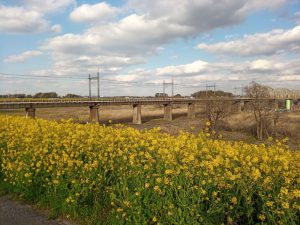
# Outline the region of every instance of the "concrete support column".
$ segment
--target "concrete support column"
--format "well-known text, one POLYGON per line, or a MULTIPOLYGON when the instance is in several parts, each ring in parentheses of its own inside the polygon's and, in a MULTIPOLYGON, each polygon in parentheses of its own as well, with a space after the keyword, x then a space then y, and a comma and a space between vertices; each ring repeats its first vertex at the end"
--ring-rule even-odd
POLYGON ((133 105, 133 124, 142 124, 141 113, 141 105, 133 105))
POLYGON ((277 110, 278 108, 278 100, 276 98, 274 101, 274 110, 277 110))
POLYGON ((244 102, 243 101, 239 101, 235 103, 236 107, 236 112, 240 113, 241 112, 243 111, 244 106, 244 102))
POLYGON ((89 107, 90 109, 90 115, 89 119, 90 123, 99 123, 99 110, 98 112, 99 106, 91 106, 89 107))
POLYGON ((244 105, 242 110, 245 111, 250 111, 251 110, 251 106, 250 101, 244 101, 244 105))
POLYGON ((245 107, 245 101, 241 100, 240 103, 241 107, 241 111, 244 111, 245 107))
POLYGON ((193 103, 188 103, 188 119, 195 119, 195 104, 193 103))
POLYGON ((164 119, 167 120, 171 121, 172 119, 172 104, 164 104, 164 119))
POLYGON ((25 109, 26 113, 26 118, 33 118, 34 120, 35 116, 35 113, 36 109, 34 108, 27 108, 25 109))

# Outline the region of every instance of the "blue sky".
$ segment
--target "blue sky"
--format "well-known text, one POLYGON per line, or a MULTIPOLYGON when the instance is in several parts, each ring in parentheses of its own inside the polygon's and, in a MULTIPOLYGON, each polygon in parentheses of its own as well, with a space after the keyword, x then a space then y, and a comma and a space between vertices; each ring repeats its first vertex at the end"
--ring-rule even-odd
POLYGON ((88 0, 83 1, 75 0, 0 0, 0 94, 17 93, 25 93, 30 94, 42 91, 55 91, 60 94, 72 93, 88 95, 88 74, 94 75, 99 71, 101 79, 101 95, 153 95, 162 90, 162 82, 174 79, 176 92, 187 96, 196 91, 205 89, 205 84, 216 84, 217 89, 234 92, 234 88, 245 86, 254 80, 274 88, 300 89, 300 4, 298 0, 230 0, 226 1, 214 0, 115 0, 108 1, 88 0))

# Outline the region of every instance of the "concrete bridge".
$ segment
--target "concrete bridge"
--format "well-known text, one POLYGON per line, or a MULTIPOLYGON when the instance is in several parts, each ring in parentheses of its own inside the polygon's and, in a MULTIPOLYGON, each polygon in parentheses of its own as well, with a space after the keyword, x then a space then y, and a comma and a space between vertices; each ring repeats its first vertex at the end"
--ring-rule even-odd
MULTIPOLYGON (((237 112, 242 111, 249 102, 254 99, 248 98, 209 98, 203 99, 181 98, 101 98, 96 100, 65 100, 59 99, 47 100, 13 101, 7 101, 9 102, 1 101, 0 104, 0 109, 25 109, 26 115, 28 117, 35 118, 36 109, 41 108, 64 107, 89 107, 90 111, 90 122, 99 122, 99 109, 101 106, 112 105, 133 105, 133 120, 132 120, 134 124, 142 124, 142 116, 141 105, 163 105, 164 109, 164 120, 172 120, 172 106, 175 104, 187 105, 187 117, 191 119, 195 118, 195 104, 200 103, 205 104, 211 101, 228 101, 228 105, 234 105, 237 112)), ((274 103, 276 109, 277 99, 266 98, 262 100, 274 103)))

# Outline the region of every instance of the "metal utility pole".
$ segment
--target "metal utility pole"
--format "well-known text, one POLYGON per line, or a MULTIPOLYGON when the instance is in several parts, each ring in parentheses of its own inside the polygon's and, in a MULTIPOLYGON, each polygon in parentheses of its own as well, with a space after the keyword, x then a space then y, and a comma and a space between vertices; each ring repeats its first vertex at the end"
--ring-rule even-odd
POLYGON ((215 82, 213 86, 214 88, 214 97, 216 93, 216 85, 215 82))
POLYGON ((237 87, 235 85, 234 90, 234 95, 237 96, 237 87))
POLYGON ((91 93, 91 81, 93 80, 97 80, 97 93, 98 91, 97 96, 99 99, 100 95, 100 83, 99 72, 98 72, 96 77, 91 77, 90 73, 88 78, 89 80, 89 96, 90 100, 92 98, 91 93))
POLYGON ((215 94, 216 88, 216 84, 215 83, 212 85, 208 85, 206 81, 206 87, 205 85, 206 89, 206 98, 208 95, 208 88, 214 88, 214 96, 215 94))
POLYGON ((88 78, 89 80, 89 98, 91 101, 91 76, 90 73, 88 78))
POLYGON ((98 70, 97 77, 97 86, 98 96, 98 100, 100 97, 100 81, 99 76, 99 72, 98 70))
POLYGON ((165 91, 166 85, 172 85, 172 96, 173 98, 174 90, 174 84, 173 79, 172 77, 172 82, 165 82, 165 79, 163 82, 163 89, 164 97, 166 95, 165 91))
POLYGON ((174 95, 174 81, 172 77, 172 99, 174 95))

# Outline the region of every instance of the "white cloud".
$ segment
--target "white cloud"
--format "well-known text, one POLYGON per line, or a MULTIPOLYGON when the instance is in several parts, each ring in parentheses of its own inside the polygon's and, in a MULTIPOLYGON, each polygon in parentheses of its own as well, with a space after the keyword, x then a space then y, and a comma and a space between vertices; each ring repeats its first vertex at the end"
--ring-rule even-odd
POLYGON ((93 74, 99 70, 101 74, 105 74, 105 76, 110 76, 113 74, 117 74, 125 67, 132 65, 139 64, 144 62, 142 58, 136 57, 131 58, 131 57, 107 56, 95 56, 83 55, 76 57, 74 55, 57 53, 53 55, 54 62, 52 68, 50 69, 40 71, 40 70, 35 73, 39 74, 58 76, 77 76, 81 77, 84 76, 88 76, 89 73, 93 74))
POLYGON ((94 4, 95 5, 84 4, 76 8, 71 12, 70 17, 71 20, 77 22, 102 22, 112 18, 116 16, 120 11, 120 9, 111 6, 105 2, 100 2, 102 3, 94 4))
POLYGON ((43 47, 48 50, 56 52, 60 52, 70 54, 79 54, 77 55, 85 54, 94 55, 109 54, 121 56, 143 55, 147 55, 155 53, 159 50, 161 45, 168 42, 169 40, 183 35, 187 35, 190 31, 188 27, 173 25, 167 25, 158 20, 148 20, 143 16, 133 14, 121 20, 117 23, 101 24, 92 27, 82 34, 67 34, 53 38, 47 41, 43 47))
POLYGON ((294 13, 293 17, 292 17, 299 26, 300 24, 300 11, 299 11, 295 13, 294 13))
POLYGON ((136 0, 129 0, 129 6, 141 14, 145 15, 150 19, 164 18, 165 21, 170 24, 175 24, 193 27, 198 32, 209 31, 216 28, 233 25, 242 22, 248 14, 257 10, 266 9, 275 9, 285 2, 287 2, 287 0, 229 0, 225 1, 213 0, 205 0, 201 1, 197 0, 142 0, 144 1, 136 0))
POLYGON ((262 71, 260 72, 268 71, 276 69, 282 69, 284 66, 285 65, 279 62, 278 62, 274 64, 274 61, 270 60, 262 59, 256 59, 258 60, 251 61, 251 63, 249 65, 249 69, 253 71, 258 71, 256 72, 262 71))
POLYGON ((46 19, 46 15, 63 9, 72 3, 74 3, 74 0, 42 0, 44 1, 36 0, 24 0, 21 4, 13 6, 6 6, 0 3, 0 32, 12 34, 24 34, 41 32, 50 31, 58 31, 62 29, 57 25, 51 26, 49 21, 46 19))
POLYGON ((28 51, 24 52, 18 55, 13 55, 9 56, 6 58, 4 60, 5 63, 13 63, 22 62, 30 58, 38 56, 44 54, 40 51, 28 51))
POLYGON ((259 33, 251 35, 247 35, 240 39, 225 42, 221 42, 212 44, 208 44, 202 43, 196 47, 200 49, 211 53, 220 54, 225 54, 243 56, 271 55, 280 53, 295 52, 300 53, 300 25, 293 28, 288 30, 273 30, 267 33, 259 33))
POLYGON ((187 75, 198 74, 203 72, 207 70, 207 67, 208 63, 200 60, 199 60, 192 63, 183 65, 173 66, 169 66, 161 68, 159 68, 156 70, 156 74, 160 76, 161 75, 168 75, 166 76, 175 75, 181 75, 185 74, 187 75))
POLYGON ((134 81, 139 81, 156 83, 160 83, 164 80, 174 77, 176 83, 181 84, 196 85, 200 82, 208 81, 209 82, 216 81, 220 83, 234 81, 244 81, 248 83, 253 80, 258 79, 263 82, 286 80, 291 80, 291 78, 297 79, 300 75, 300 59, 289 60, 285 60, 281 58, 273 59, 272 58, 268 59, 264 58, 265 59, 258 59, 250 61, 234 62, 230 61, 222 62, 215 62, 213 63, 200 60, 183 65, 161 67, 151 70, 138 70, 132 71, 125 75, 125 77, 135 77, 134 81))
POLYGON ((49 25, 48 21, 43 18, 43 15, 36 11, 28 10, 24 8, 20 7, 11 7, 1 6, 0 4, 0 32, 11 33, 28 33, 44 31, 49 27, 49 25))
MULTIPOLYGON (((216 0, 212 1, 184 0, 153 0, 137 1, 133 0, 128 3, 127 10, 133 13, 126 16, 118 21, 106 23, 94 23, 84 32, 80 34, 66 34, 49 39, 43 44, 42 49, 50 52, 53 56, 54 63, 59 64, 63 55, 70 62, 76 62, 83 55, 95 59, 93 61, 98 62, 97 57, 108 58, 113 57, 128 58, 133 62, 138 63, 145 62, 146 58, 160 53, 164 44, 169 43, 180 38, 187 38, 222 27, 228 26, 242 22, 250 12, 264 8, 272 8, 276 5, 285 1, 283 0, 274 0, 272 6, 256 0, 249 1, 243 0, 229 0, 221 3, 216 0)), ((110 6, 105 3, 79 6, 72 14, 74 20, 77 13, 77 21, 95 21, 106 14, 102 12, 110 11, 110 6)), ((124 68, 125 64, 121 64, 117 68, 124 68)))
POLYGON ((58 11, 63 9, 72 4, 76 4, 76 0, 24 0, 24 5, 25 7, 35 11, 40 12, 50 13, 58 11))
POLYGON ((285 76, 278 79, 281 81, 299 81, 300 79, 300 75, 288 75, 290 76, 285 76))
MULTIPOLYGON (((81 34, 74 34, 70 33, 48 39, 40 49, 50 52, 54 63, 52 68, 43 73, 52 74, 56 76, 65 75, 82 76, 95 73, 100 66, 100 74, 118 80, 129 81, 154 82, 158 83, 163 79, 170 78, 171 75, 175 76, 178 82, 188 82, 193 83, 206 80, 236 80, 246 75, 243 71, 251 71, 251 74, 260 74, 264 72, 259 66, 259 62, 245 62, 241 64, 229 62, 223 63, 210 63, 200 60, 184 65, 173 65, 148 71, 143 70, 135 71, 124 74, 124 69, 130 66, 145 63, 148 57, 157 54, 161 51, 163 45, 179 38, 187 38, 192 37, 200 33, 210 31, 220 27, 224 27, 239 23, 252 11, 268 7, 267 5, 255 0, 253 5, 249 5, 249 1, 231 0, 221 4, 217 1, 175 0, 169 1, 165 0, 157 1, 150 1, 146 0, 137 2, 130 1, 129 5, 131 8, 132 14, 126 16, 118 21, 106 23, 93 23, 86 31, 81 34)), ((78 21, 83 19, 79 16, 78 21)), ((283 2, 278 0, 277 3, 283 2)), ((273 8, 274 4, 269 8, 273 8)))
POLYGON ((60 33, 62 30, 62 26, 60 24, 56 24, 52 26, 51 29, 52 31, 56 33, 60 33))

